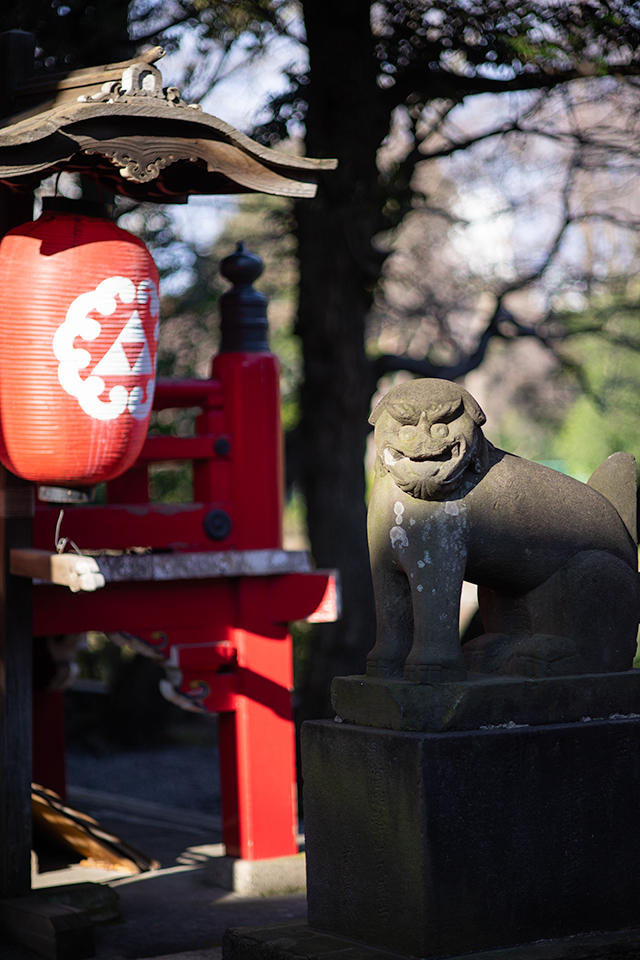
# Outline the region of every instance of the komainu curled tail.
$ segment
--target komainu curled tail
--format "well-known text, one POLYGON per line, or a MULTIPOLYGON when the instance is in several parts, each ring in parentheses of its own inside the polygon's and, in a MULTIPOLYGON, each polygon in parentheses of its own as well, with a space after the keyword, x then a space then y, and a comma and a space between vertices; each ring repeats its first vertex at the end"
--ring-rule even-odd
POLYGON ((637 545, 637 487, 636 464, 635 458, 630 453, 616 452, 598 466, 588 481, 588 485, 603 495, 614 507, 621 518, 633 540, 637 545))

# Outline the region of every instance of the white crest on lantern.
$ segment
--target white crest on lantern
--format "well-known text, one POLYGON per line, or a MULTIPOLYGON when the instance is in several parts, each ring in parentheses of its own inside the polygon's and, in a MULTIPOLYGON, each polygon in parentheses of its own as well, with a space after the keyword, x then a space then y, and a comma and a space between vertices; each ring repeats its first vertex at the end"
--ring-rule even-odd
POLYGON ((89 376, 83 379, 79 372, 87 367, 91 361, 90 351, 73 346, 77 336, 86 341, 96 340, 101 331, 101 323, 88 315, 94 311, 106 316, 112 315, 117 307, 116 296, 124 303, 143 307, 148 304, 149 313, 156 319, 154 338, 157 343, 159 330, 159 299, 156 285, 151 279, 145 279, 137 286, 127 277, 115 276, 102 281, 95 289, 79 296, 69 306, 65 320, 56 331, 53 340, 54 353, 59 362, 58 377, 60 384, 67 393, 77 398, 81 407, 90 417, 100 420, 113 420, 128 410, 134 418, 143 420, 151 410, 155 387, 155 359, 153 362, 138 309, 134 307, 130 317, 122 331, 89 376), (139 385, 129 390, 121 384, 111 387, 106 401, 99 398, 106 388, 103 376, 149 375, 145 390, 139 385), (142 350, 131 367, 122 344, 142 343, 142 350))

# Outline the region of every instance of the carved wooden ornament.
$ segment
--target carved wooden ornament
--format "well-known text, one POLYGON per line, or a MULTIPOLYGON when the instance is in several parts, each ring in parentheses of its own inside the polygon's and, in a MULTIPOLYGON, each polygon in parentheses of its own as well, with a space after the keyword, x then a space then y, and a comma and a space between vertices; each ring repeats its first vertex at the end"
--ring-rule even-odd
POLYGON ((93 174, 114 192, 137 199, 173 203, 193 194, 223 194, 257 192, 298 198, 315 196, 318 172, 335 168, 337 161, 296 157, 260 145, 225 122, 203 111, 198 104, 186 104, 176 87, 163 88, 161 72, 148 60, 164 53, 158 48, 143 58, 121 64, 76 71, 48 80, 26 80, 17 88, 17 102, 35 106, 7 119, 0 129, 0 183, 32 189, 43 178, 60 170, 93 174))

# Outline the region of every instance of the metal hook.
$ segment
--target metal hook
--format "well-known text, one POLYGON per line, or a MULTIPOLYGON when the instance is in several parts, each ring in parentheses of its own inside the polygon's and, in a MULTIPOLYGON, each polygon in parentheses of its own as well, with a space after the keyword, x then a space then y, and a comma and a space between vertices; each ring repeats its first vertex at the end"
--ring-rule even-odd
POLYGON ((60 531, 64 514, 64 509, 61 509, 57 520, 55 531, 54 540, 55 551, 59 554, 64 553, 66 546, 69 544, 78 555, 83 556, 82 552, 75 543, 74 541, 66 537, 60 538, 60 531))

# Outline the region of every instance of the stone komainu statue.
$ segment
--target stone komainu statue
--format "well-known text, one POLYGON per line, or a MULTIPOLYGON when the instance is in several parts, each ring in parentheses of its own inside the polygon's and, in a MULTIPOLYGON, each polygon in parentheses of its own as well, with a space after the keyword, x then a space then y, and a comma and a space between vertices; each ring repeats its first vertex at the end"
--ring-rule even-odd
POLYGON ((372 412, 378 454, 369 511, 369 540, 378 622, 377 642, 368 657, 367 675, 437 682, 464 678, 468 672, 537 677, 630 670, 635 652, 640 606, 636 537, 636 470, 634 457, 620 452, 606 459, 586 484, 493 447, 483 436, 484 414, 470 393, 449 381, 421 379, 394 387, 372 412), (477 584, 484 633, 461 647, 458 627, 461 587, 464 579, 477 584))

